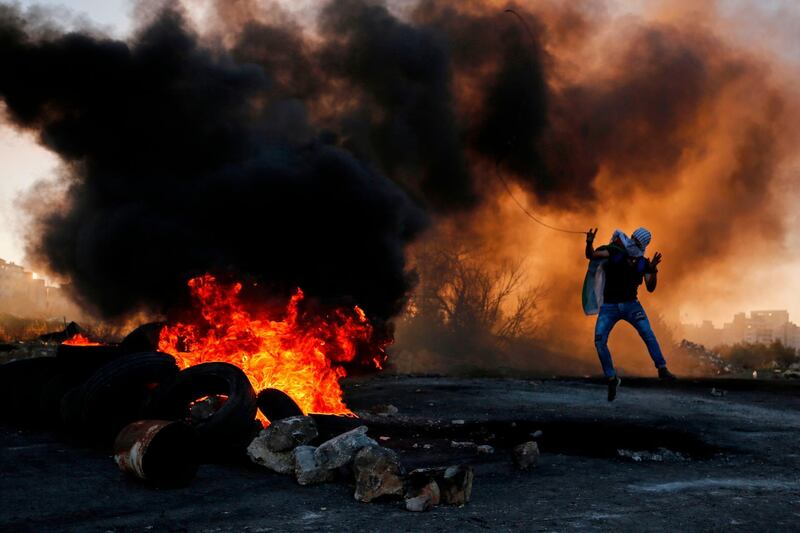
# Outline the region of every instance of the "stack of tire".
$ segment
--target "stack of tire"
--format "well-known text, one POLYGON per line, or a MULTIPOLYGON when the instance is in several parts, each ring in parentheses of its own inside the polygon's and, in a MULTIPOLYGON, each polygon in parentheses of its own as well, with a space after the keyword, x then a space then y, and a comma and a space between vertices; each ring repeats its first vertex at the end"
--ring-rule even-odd
POLYGON ((19 426, 58 428, 80 441, 108 447, 122 428, 135 421, 145 419, 180 420, 193 426, 198 436, 198 452, 207 458, 241 453, 261 427, 256 420, 256 395, 245 374, 236 366, 225 363, 204 363, 180 371, 173 356, 155 350, 159 325, 148 325, 136 329, 120 345, 80 346, 60 345, 56 356, 14 361, 0 366, 0 415, 6 421, 19 426), (216 395, 226 398, 220 407, 201 420, 190 416, 190 407, 197 399, 216 395))

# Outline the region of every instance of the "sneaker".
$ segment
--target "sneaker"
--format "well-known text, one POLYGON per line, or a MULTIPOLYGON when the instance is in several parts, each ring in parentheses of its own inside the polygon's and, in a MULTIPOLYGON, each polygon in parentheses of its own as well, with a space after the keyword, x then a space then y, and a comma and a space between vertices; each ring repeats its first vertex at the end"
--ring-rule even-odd
POLYGON ((613 401, 616 397, 618 388, 621 383, 621 379, 617 376, 608 379, 608 400, 609 402, 613 401))
POLYGON ((663 381, 676 381, 677 377, 668 370, 667 367, 659 367, 658 370, 658 377, 663 381))

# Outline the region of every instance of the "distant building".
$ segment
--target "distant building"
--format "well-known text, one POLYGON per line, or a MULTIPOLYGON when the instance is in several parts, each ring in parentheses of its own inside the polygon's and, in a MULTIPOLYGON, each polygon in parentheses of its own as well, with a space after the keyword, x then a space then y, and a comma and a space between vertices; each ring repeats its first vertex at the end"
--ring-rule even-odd
POLYGON ((79 312, 77 308, 65 294, 61 288, 47 285, 44 279, 36 277, 34 273, 25 270, 22 266, 0 259, 0 312, 28 318, 51 318, 63 316, 75 317, 79 312))
POLYGON ((764 310, 762 311, 751 311, 749 317, 744 313, 735 314, 732 321, 724 324, 722 328, 715 328, 711 321, 705 320, 699 325, 681 324, 683 336, 688 340, 711 347, 723 344, 748 343, 754 343, 769 344, 775 341, 779 341, 786 346, 796 349, 800 349, 800 327, 790 321, 789 313, 785 310, 764 310))

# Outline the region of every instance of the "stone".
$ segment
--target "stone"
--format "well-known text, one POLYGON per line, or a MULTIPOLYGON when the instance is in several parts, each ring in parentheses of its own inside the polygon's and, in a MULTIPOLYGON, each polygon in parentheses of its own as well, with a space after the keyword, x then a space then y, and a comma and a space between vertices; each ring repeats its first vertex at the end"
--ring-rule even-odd
POLYGON ((464 505, 470 501, 474 475, 473 467, 462 465, 448 467, 445 471, 442 479, 437 481, 441 495, 441 502, 450 505, 464 505))
POLYGON ((305 416, 295 416, 274 421, 265 429, 261 433, 260 437, 263 438, 268 449, 274 452, 284 452, 289 451, 297 446, 306 444, 316 438, 318 434, 315 422, 311 417, 305 416))
POLYGON ((294 473, 294 454, 291 452, 273 452, 266 446, 266 442, 262 435, 258 435, 247 447, 247 454, 252 461, 273 471, 282 474, 290 474, 294 473))
POLYGON ((345 465, 351 462, 358 451, 364 447, 373 446, 378 446, 377 442, 367 436, 366 434, 368 430, 367 426, 361 426, 333 438, 320 445, 315 451, 314 455, 318 465, 323 468, 328 469, 334 469, 345 465))
POLYGON ((404 479, 405 471, 395 451, 379 446, 370 446, 361 449, 356 455, 353 462, 353 466, 356 484, 355 499, 364 502, 368 502, 383 496, 403 496, 404 490, 404 479))
POLYGON ((225 398, 218 395, 210 395, 203 399, 192 403, 189 409, 191 419, 193 423, 197 423, 210 417, 223 406, 226 400, 225 398))
POLYGON ((314 454, 316 447, 300 445, 294 449, 295 473, 297 481, 300 485, 308 485, 328 482, 333 480, 335 476, 335 471, 327 469, 321 468, 317 462, 314 454))
POLYGON ((413 512, 423 512, 429 510, 432 506, 430 502, 431 500, 429 496, 420 495, 420 496, 405 499, 406 510, 413 512))
POLYGON ((408 476, 408 486, 407 497, 414 498, 419 496, 419 491, 425 486, 432 482, 436 483, 439 493, 441 503, 451 505, 463 505, 469 502, 474 478, 474 472, 472 467, 464 465, 456 465, 454 466, 417 469, 410 472, 408 476))
POLYGON ((397 414, 399 411, 397 407, 391 404, 381 404, 373 406, 370 410, 370 413, 382 416, 387 416, 397 414))
POLYGON ((405 500, 406 510, 414 512, 422 512, 426 511, 440 503, 440 491, 438 485, 435 480, 431 480, 421 487, 411 490, 406 496, 405 500))
POLYGON ((513 447, 513 459, 516 466, 522 470, 527 470, 536 466, 540 454, 537 443, 534 441, 529 441, 513 447))
POLYGON ((491 445, 479 445, 476 449, 477 453, 481 455, 487 455, 494 454, 495 450, 494 449, 491 445))
POLYGON ((451 448, 464 449, 472 449, 477 447, 476 443, 469 441, 451 441, 451 448))

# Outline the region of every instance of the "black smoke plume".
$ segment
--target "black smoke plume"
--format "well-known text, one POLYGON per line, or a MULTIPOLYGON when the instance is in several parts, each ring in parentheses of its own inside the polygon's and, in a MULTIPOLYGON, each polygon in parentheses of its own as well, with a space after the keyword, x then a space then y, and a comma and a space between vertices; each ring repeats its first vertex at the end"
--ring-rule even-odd
POLYGON ((0 93, 14 125, 37 130, 41 143, 61 156, 69 168, 68 208, 47 210, 36 222, 40 232, 31 237, 29 253, 44 260, 54 272, 70 279, 77 295, 109 317, 142 307, 163 311, 186 294, 185 280, 200 273, 235 269, 285 291, 300 286, 310 295, 322 299, 351 298, 375 317, 387 318, 396 312, 409 286, 404 266, 404 245, 424 227, 425 216, 396 184, 343 150, 325 143, 314 132, 301 103, 271 98, 272 73, 256 65, 236 63, 226 51, 203 46, 178 11, 166 10, 127 43, 78 33, 45 32, 41 37, 32 36, 21 13, 5 6, 0 13, 0 93))

